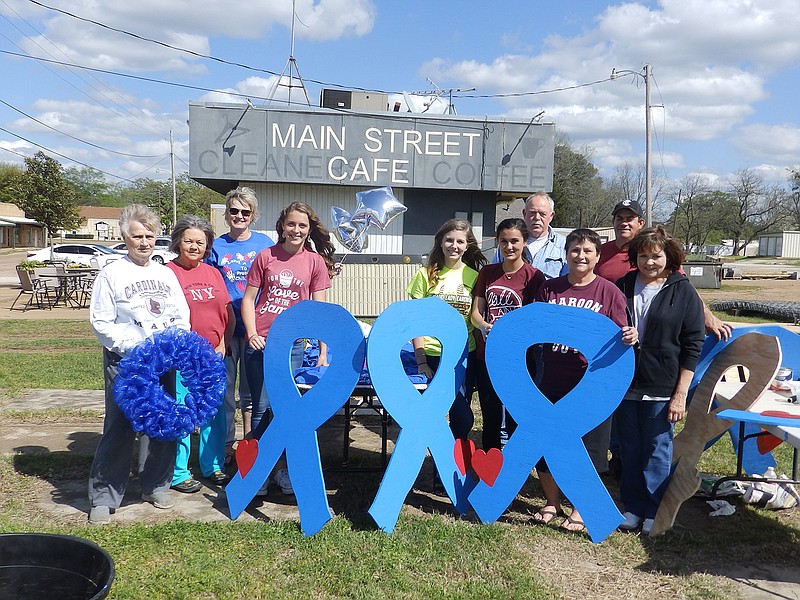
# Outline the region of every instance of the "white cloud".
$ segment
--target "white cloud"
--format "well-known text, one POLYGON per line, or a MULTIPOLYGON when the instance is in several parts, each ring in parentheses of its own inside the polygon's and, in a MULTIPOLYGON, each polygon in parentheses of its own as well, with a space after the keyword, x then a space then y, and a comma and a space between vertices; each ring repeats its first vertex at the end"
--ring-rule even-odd
POLYGON ((800 127, 788 124, 778 125, 754 124, 740 128, 733 139, 733 143, 740 151, 744 155, 752 160, 757 160, 786 165, 796 164, 800 159, 800 127))
MULTIPOLYGON (((544 39, 539 54, 507 54, 486 62, 471 60, 450 62, 434 57, 421 69, 441 82, 477 87, 480 93, 514 93, 559 89, 608 78, 612 68, 641 72, 645 62, 653 66, 651 97, 653 125, 671 142, 716 140, 733 132, 741 149, 743 138, 752 139, 750 128, 737 132, 755 112, 757 104, 767 98, 766 79, 781 69, 800 61, 800 2, 796 0, 776 0, 767 4, 746 0, 662 0, 651 7, 631 2, 609 7, 598 16, 595 25, 570 38, 552 34, 544 39)), ((613 81, 559 92, 505 98, 506 115, 524 119, 544 108, 547 120, 552 120, 577 143, 599 143, 612 153, 599 152, 605 164, 612 165, 631 158, 628 152, 615 157, 605 140, 618 138, 637 141, 643 139, 645 97, 642 78, 625 77, 613 81)), ((796 133, 781 153, 762 147, 749 148, 753 157, 758 150, 778 161, 796 160, 796 133)), ((682 167, 680 155, 666 149, 669 163, 682 167)))
MULTIPOLYGON (((203 54, 213 54, 211 36, 226 36, 231 38, 252 39, 264 36, 275 26, 290 28, 292 19, 292 2, 271 2, 196 0, 188 8, 186 3, 157 0, 139 0, 135 2, 98 2, 94 0, 50 0, 51 6, 117 29, 203 54)), ((24 39, 21 46, 30 54, 64 60, 66 55, 76 63, 97 68, 138 72, 179 71, 191 73, 204 72, 205 67, 195 56, 150 43, 56 12, 43 9, 32 11, 28 2, 9 0, 4 12, 16 16, 10 9, 22 15, 36 15, 43 18, 43 34, 24 39)), ((295 25, 295 34, 298 39, 325 41, 368 34, 374 25, 377 10, 371 0, 300 0, 296 3, 298 20, 295 25)))

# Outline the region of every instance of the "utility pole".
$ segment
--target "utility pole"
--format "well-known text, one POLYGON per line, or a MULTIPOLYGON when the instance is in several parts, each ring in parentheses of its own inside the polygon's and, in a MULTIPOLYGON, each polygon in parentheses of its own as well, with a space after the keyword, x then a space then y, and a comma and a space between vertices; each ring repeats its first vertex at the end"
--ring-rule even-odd
POLYGON ((611 79, 615 79, 622 75, 632 75, 635 77, 642 77, 645 84, 645 118, 646 122, 645 127, 645 185, 646 207, 646 226, 652 226, 652 179, 651 175, 652 171, 651 162, 651 87, 650 87, 652 72, 652 68, 650 64, 646 64, 642 71, 624 70, 620 70, 612 69, 611 79))
POLYGON ((652 189, 651 166, 651 89, 650 85, 652 72, 650 64, 646 64, 644 68, 645 93, 646 143, 645 159, 646 211, 646 227, 652 227, 652 189))
POLYGON ((176 184, 175 173, 174 156, 173 133, 172 127, 170 130, 170 148, 171 170, 172 196, 172 208, 173 217, 172 228, 174 228, 177 222, 177 201, 176 184))

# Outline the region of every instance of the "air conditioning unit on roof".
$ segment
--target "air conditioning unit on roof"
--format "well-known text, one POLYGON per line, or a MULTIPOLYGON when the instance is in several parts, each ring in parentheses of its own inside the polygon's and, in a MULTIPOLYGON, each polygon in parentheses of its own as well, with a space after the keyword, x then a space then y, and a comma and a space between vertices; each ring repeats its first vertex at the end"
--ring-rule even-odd
POLYGON ((375 111, 384 111, 388 110, 388 94, 377 92, 370 92, 332 89, 323 89, 321 93, 320 106, 327 108, 375 111))

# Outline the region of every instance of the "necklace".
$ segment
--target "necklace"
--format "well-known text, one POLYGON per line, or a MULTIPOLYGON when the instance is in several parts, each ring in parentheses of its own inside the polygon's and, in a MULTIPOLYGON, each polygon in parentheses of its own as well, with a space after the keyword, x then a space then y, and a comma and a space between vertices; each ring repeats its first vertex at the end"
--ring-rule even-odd
POLYGON ((512 271, 507 273, 504 269, 503 271, 504 276, 507 280, 511 280, 515 274, 517 272, 518 272, 521 267, 522 266, 519 266, 512 271))

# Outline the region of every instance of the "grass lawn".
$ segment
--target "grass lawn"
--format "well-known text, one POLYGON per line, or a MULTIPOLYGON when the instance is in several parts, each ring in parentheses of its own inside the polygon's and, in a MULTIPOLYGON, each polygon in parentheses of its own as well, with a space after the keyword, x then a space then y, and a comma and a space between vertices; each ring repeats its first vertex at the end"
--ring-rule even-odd
MULTIPOLYGON (((111 598, 379 598, 674 598, 735 598, 744 590, 729 579, 747 566, 763 565, 795 571, 800 561, 800 519, 796 509, 778 512, 760 510, 735 501, 736 514, 725 518, 708 518, 709 507, 699 498, 685 502, 674 529, 658 539, 615 533, 597 546, 587 538, 532 524, 531 513, 544 504, 537 480, 532 476, 499 524, 482 525, 473 517, 457 518, 441 497, 430 498, 412 491, 393 535, 377 531, 366 512, 379 483, 381 474, 325 474, 329 497, 338 514, 318 535, 304 538, 296 521, 219 522, 209 523, 178 521, 90 527, 45 507, 59 504, 58 490, 67 485, 85 486, 92 456, 75 452, 43 452, 0 455, 0 533, 30 531, 75 535, 95 541, 113 555, 117 572, 111 598)), ((17 394, 25 387, 102 388, 100 350, 86 322, 69 322, 0 321, 5 346, 0 352, 0 394, 17 394), (34 359, 19 360, 17 354, 31 355, 34 359)), ((98 422, 96 412, 61 409, 42 411, 0 410, 0 434, 7 426, 45 427, 54 422, 98 422)), ((735 465, 730 443, 724 439, 704 454, 698 470, 730 475, 735 465)), ((791 452, 785 445, 777 449, 778 472, 791 472, 791 452)), ((616 483, 605 481, 613 497, 618 497, 616 483)), ((480 438, 480 420, 476 418, 475 437, 480 438)))
POLYGON ((0 352, 0 390, 9 395, 13 395, 25 388, 66 389, 103 389, 102 368, 102 349, 87 321, 43 321, 5 320, 0 322, 0 338, 3 342, 0 352))

